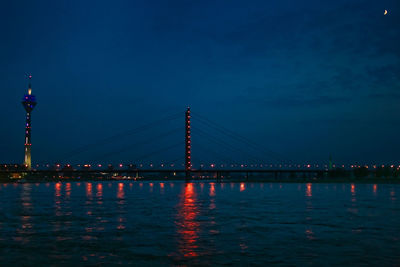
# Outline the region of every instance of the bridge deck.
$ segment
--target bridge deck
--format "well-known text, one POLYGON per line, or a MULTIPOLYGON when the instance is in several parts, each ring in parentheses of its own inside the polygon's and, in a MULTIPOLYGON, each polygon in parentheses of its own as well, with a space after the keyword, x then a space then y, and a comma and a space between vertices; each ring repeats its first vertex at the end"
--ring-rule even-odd
MULTIPOLYGON (((117 173, 185 173, 188 171, 181 169, 128 169, 102 170, 90 169, 86 170, 85 169, 81 170, 25 170, 0 170, 0 173, 29 173, 33 174, 48 173, 66 173, 70 174, 77 173, 108 173, 112 174, 117 173)), ((227 169, 199 169, 195 170, 191 170, 190 173, 324 173, 330 171, 318 169, 303 169, 299 170, 293 169, 284 169, 286 170, 278 169, 261 170, 255 169, 246 169, 242 170, 234 169, 231 170, 227 169)))

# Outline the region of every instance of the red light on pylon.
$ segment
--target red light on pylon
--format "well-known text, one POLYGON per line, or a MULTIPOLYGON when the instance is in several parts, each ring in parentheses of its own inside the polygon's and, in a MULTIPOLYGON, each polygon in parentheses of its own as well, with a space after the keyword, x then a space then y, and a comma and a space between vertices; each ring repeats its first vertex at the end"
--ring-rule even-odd
POLYGON ((190 157, 191 151, 191 136, 190 127, 191 129, 190 122, 190 117, 191 119, 190 112, 190 107, 188 107, 185 114, 185 120, 186 124, 185 131, 185 141, 186 145, 185 156, 185 169, 186 171, 190 171, 192 165, 191 164, 191 155, 190 157))

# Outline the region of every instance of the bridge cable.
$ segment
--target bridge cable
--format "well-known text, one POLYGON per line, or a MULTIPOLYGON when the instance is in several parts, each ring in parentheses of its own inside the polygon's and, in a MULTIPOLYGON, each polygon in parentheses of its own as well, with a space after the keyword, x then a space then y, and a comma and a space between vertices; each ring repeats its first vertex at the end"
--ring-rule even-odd
MULTIPOLYGON (((204 125, 206 125, 236 140, 246 144, 247 145, 260 152, 266 153, 272 156, 275 160, 291 162, 291 160, 288 160, 286 157, 279 153, 270 150, 239 134, 235 132, 224 127, 218 125, 217 123, 213 122, 206 118, 196 113, 195 114, 195 119, 204 125)), ((193 113, 192 111, 192 115, 193 117, 193 113)))
POLYGON ((179 127, 167 132, 160 135, 158 135, 149 139, 147 139, 144 141, 134 143, 124 147, 118 150, 109 152, 102 155, 98 158, 108 158, 109 156, 119 154, 137 146, 153 143, 155 138, 158 139, 160 139, 171 135, 179 131, 183 131, 182 127, 179 127))
POLYGON ((80 154, 89 150, 92 148, 96 148, 107 143, 109 143, 115 140, 115 139, 119 139, 123 137, 133 135, 146 130, 153 128, 154 126, 158 126, 160 123, 176 119, 182 116, 182 112, 178 112, 180 113, 173 114, 157 120, 146 124, 131 130, 126 131, 115 135, 113 136, 102 139, 90 144, 86 145, 83 146, 67 153, 62 157, 66 159, 67 159, 78 154, 80 154))
MULTIPOLYGON (((196 130, 192 132, 198 134, 219 145, 221 145, 236 153, 237 152, 244 154, 246 154, 252 158, 252 160, 259 161, 261 161, 262 164, 264 160, 254 156, 254 155, 249 154, 248 152, 238 148, 234 147, 226 142, 222 141, 215 137, 208 134, 201 130, 196 127, 191 126, 196 130)), ((233 162, 240 165, 241 164, 235 161, 231 161, 233 162)))
MULTIPOLYGON (((225 156, 220 153, 210 149, 203 146, 199 146, 201 152, 205 151, 208 154, 212 154, 221 159, 226 160, 232 164, 239 165, 241 164, 237 162, 233 159, 232 158, 225 155, 225 156)), ((204 154, 202 153, 201 153, 199 154, 204 154)), ((200 164, 202 163, 201 161, 200 164)))
POLYGON ((182 142, 182 141, 180 142, 175 144, 152 152, 139 157, 136 157, 134 161, 136 162, 140 160, 139 159, 147 158, 161 153, 172 149, 184 144, 186 142, 182 142))

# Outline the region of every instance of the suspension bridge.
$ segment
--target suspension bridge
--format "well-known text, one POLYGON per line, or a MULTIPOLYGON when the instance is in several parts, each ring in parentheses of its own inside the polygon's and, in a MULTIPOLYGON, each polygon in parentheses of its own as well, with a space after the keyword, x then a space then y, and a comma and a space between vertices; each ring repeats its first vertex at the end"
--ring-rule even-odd
POLYGON ((294 164, 279 153, 274 152, 246 137, 218 124, 199 114, 192 112, 188 107, 185 113, 181 112, 171 114, 133 129, 104 138, 70 151, 59 156, 59 163, 51 164, 43 162, 39 162, 31 168, 20 168, 16 166, 0 166, 0 174, 16 178, 61 179, 65 178, 118 179, 230 179, 238 178, 243 179, 290 179, 321 178, 326 176, 328 166, 294 164), (90 159, 91 164, 71 164, 67 162, 86 153, 95 157, 90 159), (112 164, 96 163, 92 162, 103 162, 122 154, 131 159, 126 163, 112 164), (151 159, 164 154, 181 156, 171 160, 165 160, 158 164, 152 162, 144 163, 146 159, 151 159), (204 140, 196 145, 193 152, 192 136, 196 140, 204 140), (131 140, 138 140, 135 142, 124 142, 119 146, 114 144, 126 139, 131 140), (145 149, 146 145, 153 145, 156 143, 161 143, 154 149, 145 149), (146 151, 139 156, 136 151, 146 151), (158 134, 152 136, 148 133, 156 132, 158 134), (108 146, 111 150, 100 149, 108 146), (178 121, 178 126, 174 125, 174 121, 178 121), (194 119, 196 124, 191 124, 194 119))

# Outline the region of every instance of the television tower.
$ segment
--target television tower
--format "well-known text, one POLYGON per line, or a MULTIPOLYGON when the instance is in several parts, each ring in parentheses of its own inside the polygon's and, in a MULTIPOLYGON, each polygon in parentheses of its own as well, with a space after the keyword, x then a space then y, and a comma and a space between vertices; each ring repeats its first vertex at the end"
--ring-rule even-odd
POLYGON ((36 99, 34 95, 32 95, 31 80, 32 76, 30 74, 29 76, 28 93, 24 95, 24 97, 22 101, 22 105, 23 105, 26 111, 26 117, 25 144, 25 151, 24 164, 28 170, 31 170, 32 165, 31 162, 31 113, 36 105, 37 104, 36 99))

